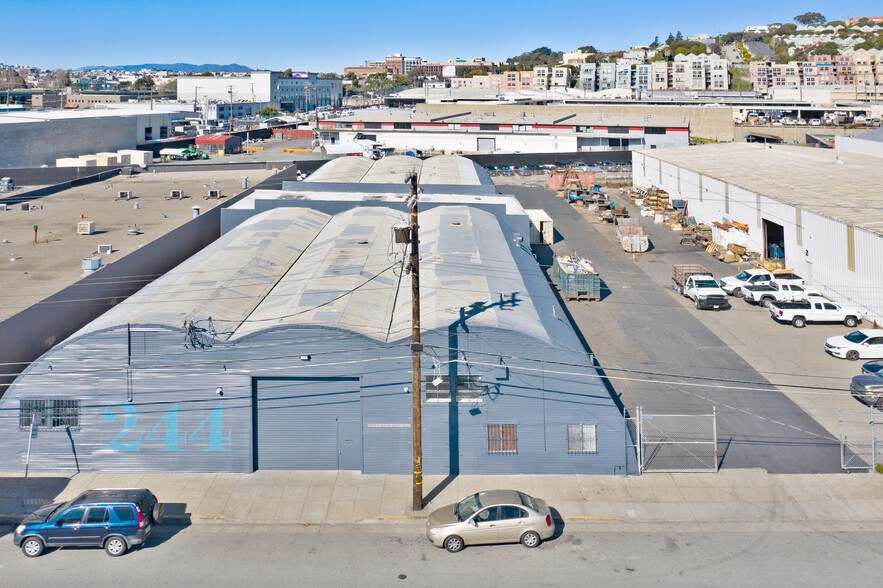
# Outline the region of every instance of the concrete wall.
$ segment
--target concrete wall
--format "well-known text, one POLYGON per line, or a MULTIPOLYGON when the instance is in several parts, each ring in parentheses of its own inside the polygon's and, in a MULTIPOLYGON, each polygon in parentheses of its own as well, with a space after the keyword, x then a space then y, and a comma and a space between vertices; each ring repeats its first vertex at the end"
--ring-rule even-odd
POLYGON ((852 152, 861 153, 883 157, 883 141, 875 141, 862 139, 860 135, 855 137, 839 136, 835 138, 835 149, 838 151, 852 152))
POLYGON ((747 125, 743 124, 734 126, 735 134, 734 141, 739 142, 747 142, 742 133, 749 132, 754 132, 774 135, 782 138, 784 143, 794 143, 803 144, 807 142, 806 134, 821 135, 836 135, 840 136, 854 134, 856 130, 829 126, 789 125, 785 126, 759 125, 747 125))
POLYGON ((77 119, 49 120, 0 124, 0 167, 38 167, 42 165, 54 165, 56 159, 103 151, 117 151, 123 149, 132 149, 136 147, 136 120, 132 117, 96 117, 77 119))

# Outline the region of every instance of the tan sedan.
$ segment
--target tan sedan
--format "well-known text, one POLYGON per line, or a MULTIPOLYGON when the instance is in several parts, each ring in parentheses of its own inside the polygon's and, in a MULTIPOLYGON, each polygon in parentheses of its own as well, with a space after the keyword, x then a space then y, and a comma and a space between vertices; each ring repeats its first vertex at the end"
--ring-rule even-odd
POLYGON ((455 504, 443 507, 433 512, 427 519, 426 528, 427 537, 436 546, 445 548, 450 552, 457 552, 467 545, 520 542, 527 548, 537 547, 541 541, 552 536, 555 531, 555 524, 546 502, 515 490, 488 490, 472 495, 455 504))

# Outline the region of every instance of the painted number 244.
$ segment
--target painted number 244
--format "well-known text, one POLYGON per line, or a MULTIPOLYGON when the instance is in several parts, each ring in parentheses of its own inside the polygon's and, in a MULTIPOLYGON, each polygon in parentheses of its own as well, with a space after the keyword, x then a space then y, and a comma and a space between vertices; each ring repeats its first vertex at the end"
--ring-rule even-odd
POLYGON ((179 413, 178 402, 173 405, 146 435, 140 433, 133 439, 132 431, 136 427, 139 417, 136 407, 122 403, 109 406, 104 410, 104 419, 108 422, 115 422, 118 417, 117 410, 123 417, 122 431, 102 449, 114 451, 133 452, 141 451, 141 441, 155 441, 164 442, 160 451, 183 451, 189 442, 207 442, 209 446, 203 447, 202 451, 229 451, 231 436, 229 431, 224 435, 222 431, 222 406, 220 402, 191 434, 187 435, 186 431, 179 435, 179 413))

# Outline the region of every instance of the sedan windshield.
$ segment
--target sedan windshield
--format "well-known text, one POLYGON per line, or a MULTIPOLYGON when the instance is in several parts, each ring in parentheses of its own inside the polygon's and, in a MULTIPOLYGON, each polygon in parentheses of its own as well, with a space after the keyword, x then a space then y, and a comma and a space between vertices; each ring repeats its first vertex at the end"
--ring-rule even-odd
POLYGON ((845 339, 853 343, 861 343, 869 337, 860 331, 855 331, 844 336, 845 339))
POLYGON ((457 504, 454 509, 457 520, 462 522, 470 517, 482 507, 477 493, 464 499, 457 504))

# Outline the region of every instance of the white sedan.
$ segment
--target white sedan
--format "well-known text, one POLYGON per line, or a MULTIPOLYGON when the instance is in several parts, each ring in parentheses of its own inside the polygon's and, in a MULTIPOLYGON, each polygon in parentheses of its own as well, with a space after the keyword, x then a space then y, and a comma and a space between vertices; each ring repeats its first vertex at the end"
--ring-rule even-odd
POLYGON ((830 337, 825 341, 825 348, 826 352, 836 357, 843 358, 853 361, 860 359, 876 359, 883 358, 883 329, 861 329, 845 335, 830 337))

